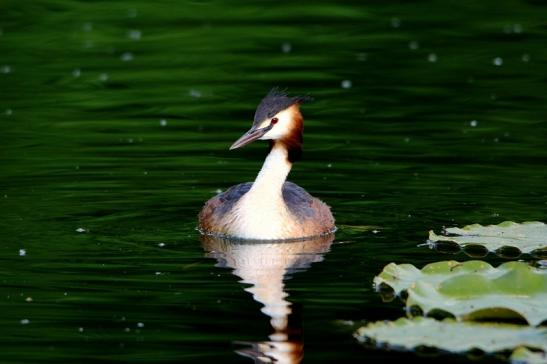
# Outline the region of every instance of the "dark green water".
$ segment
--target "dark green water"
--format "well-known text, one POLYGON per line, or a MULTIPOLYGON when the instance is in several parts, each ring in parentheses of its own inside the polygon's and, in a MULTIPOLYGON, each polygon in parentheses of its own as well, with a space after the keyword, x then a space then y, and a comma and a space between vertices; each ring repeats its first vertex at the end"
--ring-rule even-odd
MULTIPOLYGON (((470 259, 462 254, 450 256, 416 246, 426 240, 428 230, 446 226, 505 221, 547 220, 547 40, 546 7, 539 1, 512 1, 314 2, 307 5, 301 2, 135 1, 7 1, 0 2, 0 337, 0 363, 109 363, 252 362, 234 352, 268 340, 273 330, 268 317, 251 294, 253 275, 270 275, 270 293, 283 288, 292 304, 289 325, 305 363, 417 359, 414 353, 399 354, 363 348, 352 339, 352 328, 338 321, 395 319, 405 314, 400 303, 385 304, 371 288, 372 278, 389 262, 422 264, 447 259, 470 259), (254 178, 267 148, 259 143, 231 153, 227 147, 250 126, 256 104, 272 86, 283 86, 295 93, 311 93, 317 101, 303 107, 306 124, 304 159, 295 166, 289 178, 331 205, 340 228, 332 245, 317 248, 255 247, 202 244, 195 229, 198 210, 218 190, 254 178), (284 289, 279 279, 284 267, 291 267, 284 289)), ((465 357, 448 356, 445 362, 466 362, 465 357)), ((500 259, 489 255, 486 260, 496 264, 500 259)))

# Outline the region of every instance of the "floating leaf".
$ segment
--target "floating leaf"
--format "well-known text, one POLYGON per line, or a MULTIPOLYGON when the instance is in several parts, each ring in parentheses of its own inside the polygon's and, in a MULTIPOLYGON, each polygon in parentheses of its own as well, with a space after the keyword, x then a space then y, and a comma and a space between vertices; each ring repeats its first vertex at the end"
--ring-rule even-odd
POLYGON ((459 322, 449 319, 439 321, 428 318, 417 317, 412 319, 401 318, 393 322, 385 321, 372 323, 357 330, 355 336, 360 342, 372 341, 377 344, 399 350, 410 351, 424 346, 454 353, 464 353, 478 349, 487 353, 494 353, 516 349, 510 360, 516 362, 530 364, 540 362, 545 363, 545 353, 547 349, 547 327, 533 327, 522 325, 491 323, 459 322), (530 351, 525 348, 537 349, 538 352, 530 351), (540 359, 543 355, 543 361, 533 361, 540 359))
POLYGON ((461 248, 472 253, 473 248, 480 250, 483 250, 485 255, 489 251, 504 255, 516 257, 523 253, 539 256, 547 256, 547 224, 540 222, 530 222, 518 223, 508 221, 495 225, 484 226, 477 224, 469 225, 462 228, 453 227, 445 229, 442 235, 438 235, 431 231, 429 233, 429 244, 435 247, 442 245, 457 245, 461 248))
POLYGON ((461 263, 454 261, 446 261, 428 264, 421 271, 409 264, 397 265, 393 263, 386 266, 380 275, 373 279, 377 291, 388 285, 399 295, 404 290, 407 294, 406 305, 408 309, 418 307, 426 314, 440 311, 449 313, 460 319, 522 317, 532 325, 537 325, 547 319, 547 270, 535 268, 523 262, 507 262, 496 268, 485 262, 476 260, 461 263))
POLYGON ((525 347, 520 347, 514 351, 510 358, 511 359, 511 363, 516 364, 543 364, 547 363, 547 351, 532 351, 525 347))

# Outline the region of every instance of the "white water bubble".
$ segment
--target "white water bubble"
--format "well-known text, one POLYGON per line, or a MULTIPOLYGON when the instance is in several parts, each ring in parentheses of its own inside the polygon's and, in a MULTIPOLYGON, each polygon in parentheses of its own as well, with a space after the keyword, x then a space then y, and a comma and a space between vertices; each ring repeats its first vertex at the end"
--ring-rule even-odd
POLYGON ((522 31, 523 29, 521 24, 517 23, 516 23, 512 25, 512 30, 515 34, 519 34, 523 32, 522 31))
POLYGON ((166 119, 161 119, 160 122, 160 126, 164 127, 167 126, 168 123, 166 119))
POLYGON ((528 54, 523 54, 521 57, 522 62, 529 62, 530 60, 530 55, 528 54))
POLYGON ((85 33, 86 32, 91 32, 93 29, 93 24, 91 22, 87 22, 82 25, 82 28, 85 33))
POLYGON ((332 168, 332 163, 328 163, 327 166, 327 168, 332 168))
POLYGON ((82 227, 78 227, 75 231, 79 233, 83 233, 86 232, 86 229, 82 227))
POLYGON ((133 8, 127 11, 127 16, 130 18, 136 18, 138 14, 138 10, 133 8))
POLYGON ((25 301, 30 303, 31 302, 33 301, 32 297, 27 297, 25 300, 25 301))
POLYGON ((290 53, 292 49, 292 47, 291 43, 287 42, 283 42, 281 46, 281 51, 284 53, 290 53))
POLYGON ((84 332, 84 328, 83 327, 79 327, 78 330, 80 333, 83 332, 84 332))
POLYGON ((438 61, 438 56, 434 53, 430 53, 427 58, 428 61, 432 63, 434 63, 438 61))
POLYGON ((81 71, 78 67, 76 70, 75 68, 72 72, 72 76, 76 78, 80 77, 81 75, 81 71))
POLYGON ((189 92, 189 94, 191 97, 198 98, 202 97, 202 92, 196 89, 191 89, 189 92))
POLYGON ((401 20, 399 18, 395 17, 393 17, 390 22, 392 27, 395 28, 399 28, 401 25, 401 20))
POLYGON ((415 50, 419 49, 419 43, 416 41, 410 41, 408 45, 409 49, 411 50, 415 50))
POLYGON ((13 72, 11 71, 13 71, 11 66, 7 65, 3 65, 0 69, 0 72, 4 74, 8 74, 13 72))
POLYGON ((128 31, 127 36, 129 39, 136 40, 140 40, 142 36, 142 32, 140 30, 136 29, 133 29, 128 31))
POLYGON ((471 120, 469 123, 470 126, 472 127, 476 127, 478 125, 478 121, 476 120, 471 120))
POLYGON ((104 82, 108 81, 109 77, 110 76, 106 73, 101 73, 99 76, 99 80, 103 82, 104 82))
POLYGON ((124 52, 120 57, 121 60, 125 62, 128 62, 133 60, 134 59, 134 55, 130 52, 124 52))
POLYGON ((140 322, 138 322, 137 325, 138 328, 143 328, 145 326, 144 323, 140 322))
POLYGON ((503 64, 503 59, 500 57, 495 57, 492 62, 494 66, 502 66, 503 64))
POLYGON ((25 249, 19 249, 19 256, 26 256, 27 253, 25 249))
POLYGON ((165 243, 161 242, 159 244, 158 242, 158 247, 164 247, 165 245, 165 243))
POLYGON ((352 81, 350 80, 343 80, 341 83, 341 87, 345 89, 350 89, 352 86, 352 81))
POLYGON ((30 323, 30 320, 28 319, 21 319, 20 322, 21 325, 26 325, 30 323))
POLYGON ((368 54, 364 52, 359 52, 357 55, 357 60, 362 62, 367 61, 368 57, 368 54))
POLYGON ((8 108, 9 109, 6 109, 4 113, 6 114, 4 115, 11 116, 13 114, 13 110, 8 108))

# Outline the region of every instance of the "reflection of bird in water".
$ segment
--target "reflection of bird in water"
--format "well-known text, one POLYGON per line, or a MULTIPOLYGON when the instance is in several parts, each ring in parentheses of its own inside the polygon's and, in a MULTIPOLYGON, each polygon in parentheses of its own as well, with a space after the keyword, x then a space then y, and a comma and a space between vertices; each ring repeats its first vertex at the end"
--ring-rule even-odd
POLYGON ((239 148, 258 139, 270 141, 270 151, 255 181, 239 184, 208 200, 199 215, 199 227, 202 233, 248 239, 286 239, 318 236, 332 232, 335 228, 334 219, 328 206, 318 199, 312 196, 299 186, 286 180, 294 161, 300 157, 303 138, 303 119, 300 109, 300 105, 311 98, 304 96, 291 97, 275 88, 258 105, 251 129, 234 143, 230 149, 239 148))
POLYGON ((202 243, 205 250, 209 252, 207 256, 216 258, 218 262, 217 266, 233 268, 233 274, 242 278, 240 282, 252 285, 244 290, 251 293, 256 301, 263 304, 262 312, 269 316, 273 332, 269 337, 268 341, 253 343, 251 347, 238 350, 239 354, 253 358, 258 363, 299 363, 303 356, 303 343, 301 335, 301 322, 295 321, 299 315, 295 311, 293 305, 285 299, 289 296, 284 290, 284 278, 289 274, 308 269, 312 263, 323 261, 323 254, 327 252, 334 238, 333 234, 303 241, 267 243, 235 241, 207 236, 202 236, 202 243))

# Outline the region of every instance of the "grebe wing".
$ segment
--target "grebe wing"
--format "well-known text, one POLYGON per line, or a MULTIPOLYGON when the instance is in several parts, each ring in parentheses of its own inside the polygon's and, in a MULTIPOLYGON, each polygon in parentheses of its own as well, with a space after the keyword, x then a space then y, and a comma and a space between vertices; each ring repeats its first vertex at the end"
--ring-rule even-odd
POLYGON ((230 212, 233 207, 242 196, 249 191, 253 183, 251 182, 246 182, 231 187, 227 190, 218 194, 207 201, 204 206, 199 215, 200 224, 203 224, 212 219, 218 219, 230 212))
POLYGON ((283 198, 289 210, 295 217, 301 221, 306 220, 312 220, 319 229, 327 227, 330 228, 334 227, 334 219, 329 207, 319 199, 312 196, 301 187, 291 182, 286 181, 283 186, 283 198))

